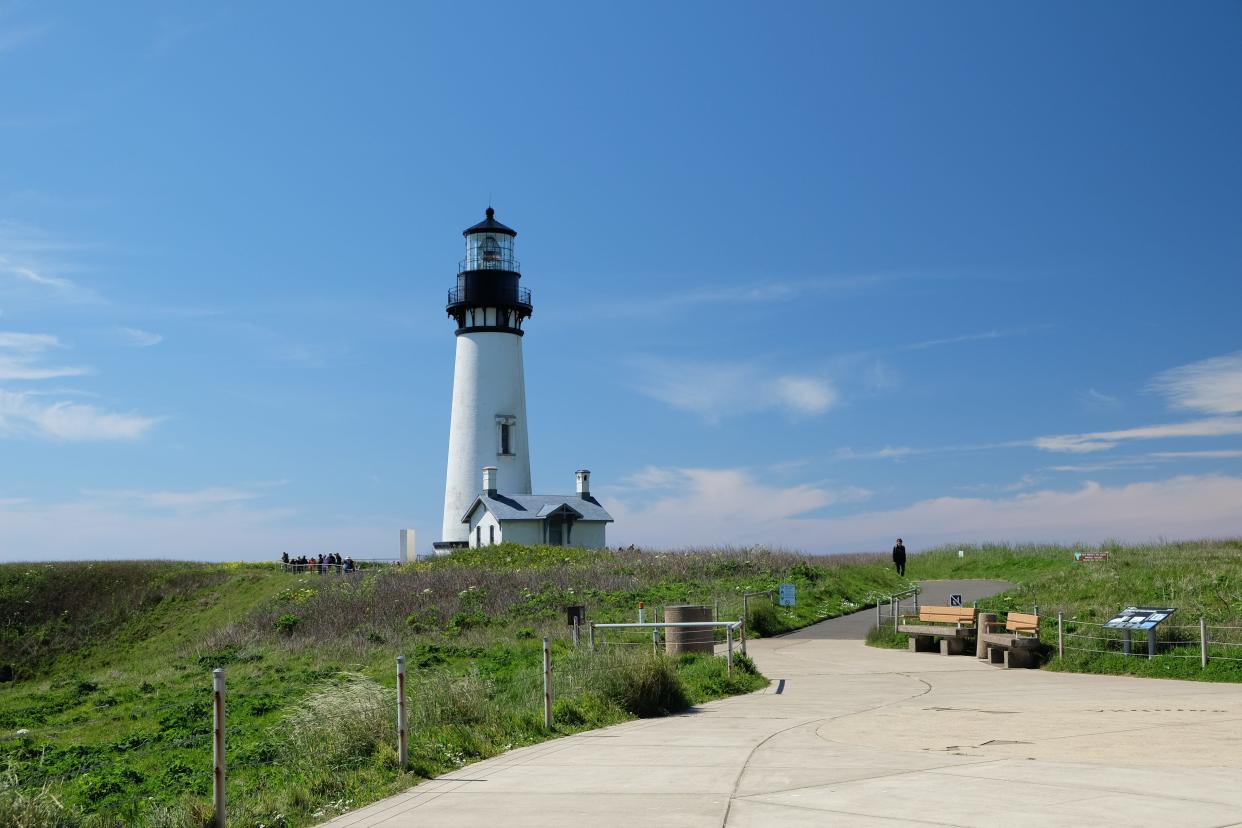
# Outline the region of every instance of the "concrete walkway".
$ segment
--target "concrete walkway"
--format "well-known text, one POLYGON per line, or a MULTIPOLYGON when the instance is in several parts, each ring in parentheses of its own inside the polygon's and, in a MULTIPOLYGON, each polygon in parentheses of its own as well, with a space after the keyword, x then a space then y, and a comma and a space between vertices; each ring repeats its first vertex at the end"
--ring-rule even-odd
POLYGON ((335 828, 434 826, 769 826, 1075 826, 1141 828, 1242 826, 1242 690, 1238 686, 1000 669, 974 659, 871 649, 856 640, 829 638, 812 629, 791 636, 751 642, 750 653, 773 684, 764 692, 703 705, 687 715, 638 721, 520 749, 460 770, 328 823, 335 828))

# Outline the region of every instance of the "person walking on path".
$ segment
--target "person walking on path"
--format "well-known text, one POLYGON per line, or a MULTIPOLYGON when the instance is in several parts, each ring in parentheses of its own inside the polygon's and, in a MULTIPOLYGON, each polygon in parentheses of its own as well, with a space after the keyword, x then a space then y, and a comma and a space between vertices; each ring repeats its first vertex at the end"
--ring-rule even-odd
POLYGON ((904 577, 905 573, 906 559, 906 551, 902 539, 898 538, 892 552, 892 558, 899 576, 904 577))

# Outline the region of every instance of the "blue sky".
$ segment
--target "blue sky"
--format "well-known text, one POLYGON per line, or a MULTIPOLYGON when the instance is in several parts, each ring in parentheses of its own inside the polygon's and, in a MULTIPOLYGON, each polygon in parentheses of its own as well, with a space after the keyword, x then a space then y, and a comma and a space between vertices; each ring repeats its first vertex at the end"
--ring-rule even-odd
POLYGON ((246 4, 0 4, 0 476, 0 560, 108 556, 231 559, 326 551, 389 558, 401 527, 415 527, 423 547, 438 538, 455 340, 443 307, 467 227, 490 202, 518 235, 516 253, 536 307, 524 340, 535 490, 572 491, 574 469, 591 467, 594 488, 617 518, 610 540, 652 546, 768 543, 819 552, 885 549, 900 534, 913 549, 950 541, 1142 539, 1242 534, 1242 95, 1242 6, 1209 2, 1190 4, 564 4, 246 4))

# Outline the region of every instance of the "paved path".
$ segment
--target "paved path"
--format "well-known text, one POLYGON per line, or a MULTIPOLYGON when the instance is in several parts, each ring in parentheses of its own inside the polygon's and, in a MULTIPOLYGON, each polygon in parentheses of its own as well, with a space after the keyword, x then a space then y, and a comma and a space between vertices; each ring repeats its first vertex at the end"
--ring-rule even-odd
POLYGON ((819 637, 814 631, 750 643, 751 655, 774 683, 764 692, 703 705, 687 715, 633 722, 520 749, 468 767, 332 821, 333 828, 428 826, 790 826, 1041 826, 1242 828, 1242 690, 1238 686, 1000 669, 974 659, 871 649, 854 640, 819 637))
MULTIPOLYGON (((994 580, 926 580, 918 582, 920 589, 919 600, 921 605, 948 605, 952 594, 961 594, 965 605, 969 606, 975 601, 1012 589, 1015 585, 1009 582, 994 580)), ((833 619, 790 633, 787 637, 802 638, 823 638, 849 640, 863 640, 867 632, 876 622, 876 612, 872 609, 833 619)), ((888 606, 881 606, 881 613, 891 623, 888 606)), ((903 606, 907 612, 912 609, 908 600, 903 606)))

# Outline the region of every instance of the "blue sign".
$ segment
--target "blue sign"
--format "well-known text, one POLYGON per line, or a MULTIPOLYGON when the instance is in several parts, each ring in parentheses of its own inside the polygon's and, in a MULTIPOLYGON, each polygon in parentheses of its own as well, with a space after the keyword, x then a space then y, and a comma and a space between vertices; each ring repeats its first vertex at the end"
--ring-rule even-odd
POLYGON ((779 588, 779 593, 778 604, 781 606, 795 606, 795 584, 781 584, 779 588))

